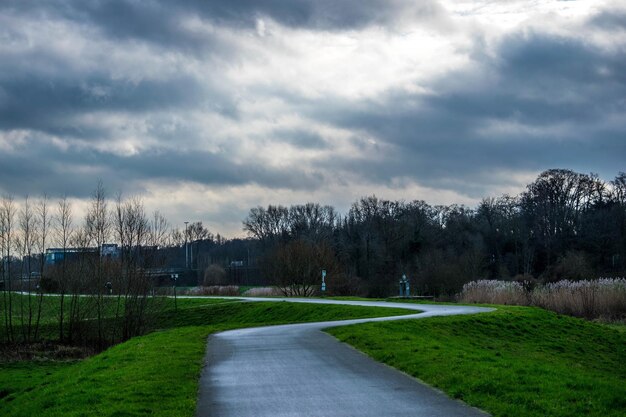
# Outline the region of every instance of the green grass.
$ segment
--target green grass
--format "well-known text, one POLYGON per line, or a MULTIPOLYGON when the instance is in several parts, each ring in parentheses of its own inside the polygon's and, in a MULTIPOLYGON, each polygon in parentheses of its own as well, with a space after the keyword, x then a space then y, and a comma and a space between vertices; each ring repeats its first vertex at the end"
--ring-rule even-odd
POLYGON ((192 307, 181 309, 177 311, 170 310, 158 318, 159 328, 168 328, 195 325, 238 323, 246 327, 268 325, 294 323, 322 321, 343 320, 367 317, 388 316, 414 314, 415 311, 396 308, 377 308, 358 306, 294 303, 277 301, 278 302, 248 302, 244 303, 238 302, 222 303, 210 306, 192 307))
POLYGON ((36 362, 23 362, 0 365, 0 415, 49 417, 56 416, 157 416, 178 417, 194 415, 197 395, 197 385, 206 346, 206 338, 210 333, 228 329, 264 325, 332 320, 413 313, 402 309, 360 307, 356 306, 301 304, 281 302, 227 303, 212 302, 207 305, 196 305, 185 300, 176 312, 171 310, 159 318, 162 330, 122 343, 84 361, 64 363, 36 362))
POLYGON ((15 416, 133 416, 149 415, 162 416, 192 416, 195 409, 197 382, 201 368, 207 335, 217 327, 206 326, 202 327, 186 327, 135 338, 81 362, 50 368, 50 364, 43 364, 30 362, 3 368, 0 379, 4 392, 10 394, 0 401, 0 414, 15 416), (27 373, 35 376, 16 384, 12 383, 15 376, 22 377, 27 373))
MULTIPOLYGON (((43 296, 41 300, 41 314, 38 333, 41 339, 48 340, 54 340, 58 338, 59 329, 58 325, 60 314, 61 298, 57 296, 43 296)), ((22 329, 27 329, 29 317, 28 305, 30 300, 33 312, 30 330, 34 331, 39 297, 16 294, 12 294, 13 331, 18 341, 22 341, 22 329)), ((162 297, 148 299, 147 312, 153 311, 164 312, 174 311, 176 306, 180 309, 184 309, 216 304, 233 302, 235 300, 214 298, 185 298, 177 299, 162 297)), ((101 317, 106 320, 115 317, 116 312, 123 315, 124 298, 119 299, 119 306, 117 297, 104 297, 101 317)), ((79 297, 78 301, 82 319, 87 320, 94 320, 97 316, 97 311, 95 298, 85 297, 79 297)), ((5 321, 4 298, 0 293, 0 341, 4 340, 6 332, 5 321)), ((64 306, 65 325, 67 325, 70 306, 70 298, 65 296, 64 306)))
POLYGON ((608 326, 560 315, 537 308, 497 306, 498 311, 468 316, 435 317, 427 319, 365 324, 327 329, 329 333, 361 350, 377 360, 399 369, 443 390, 450 395, 489 412, 495 417, 556 416, 577 416, 620 417, 626 415, 626 334, 608 326))
MULTIPOLYGON (((18 325, 23 317, 24 322, 28 320, 29 310, 29 300, 34 315, 36 315, 39 301, 39 297, 35 295, 30 296, 19 294, 11 294, 12 300, 12 312, 14 325, 18 325)), ((197 297, 191 298, 179 298, 175 300, 172 298, 158 297, 150 301, 155 303, 159 303, 158 309, 173 309, 175 304, 182 308, 233 301, 226 299, 197 297)), ((59 316, 61 297, 57 296, 45 296, 41 298, 41 323, 57 322, 59 316)), ((95 318, 97 315, 95 308, 95 299, 88 297, 78 297, 81 311, 84 311, 85 318, 95 318)), ((110 317, 114 315, 117 304, 117 297, 103 297, 103 308, 104 316, 110 317)), ((64 300, 65 310, 66 315, 70 304, 70 297, 65 296, 64 300)), ((2 293, 0 293, 0 312, 4 313, 4 298, 2 293)))

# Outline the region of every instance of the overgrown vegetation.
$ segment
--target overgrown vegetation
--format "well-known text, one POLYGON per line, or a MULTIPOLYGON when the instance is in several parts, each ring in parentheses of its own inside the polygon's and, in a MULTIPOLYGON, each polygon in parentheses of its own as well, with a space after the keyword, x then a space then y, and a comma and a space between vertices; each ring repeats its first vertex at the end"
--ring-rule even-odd
POLYGON ((353 326, 333 328, 326 331, 363 351, 377 360, 399 369, 443 390, 450 395, 489 412, 495 417, 562 417, 579 416, 622 417, 626 408, 626 333, 617 331, 610 327, 530 307, 498 307, 498 311, 479 315, 442 317, 394 322, 371 323, 353 326))
POLYGON ((519 305, 536 305, 560 313, 590 319, 599 318, 607 320, 622 320, 626 318, 626 279, 606 279, 583 281, 571 281, 565 280, 536 286, 528 282, 511 282, 492 280, 475 281, 465 284, 460 295, 460 301, 468 303, 485 303, 519 305))

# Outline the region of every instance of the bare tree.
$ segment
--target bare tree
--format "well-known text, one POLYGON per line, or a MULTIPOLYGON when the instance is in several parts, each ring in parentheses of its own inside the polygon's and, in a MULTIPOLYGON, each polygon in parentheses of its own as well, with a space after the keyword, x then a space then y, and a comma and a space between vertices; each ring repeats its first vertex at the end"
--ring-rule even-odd
POLYGON ((72 222, 71 207, 67 201, 66 222, 68 240, 66 244, 78 250, 78 255, 71 262, 67 261, 62 266, 64 269, 66 294, 69 296, 69 303, 67 315, 68 330, 67 335, 67 341, 70 342, 87 339, 88 335, 88 330, 89 324, 93 324, 93 320, 84 320, 88 317, 93 317, 92 313, 96 306, 93 297, 83 297, 84 294, 93 294, 93 290, 90 285, 91 283, 84 278, 93 273, 95 265, 88 249, 90 240, 87 231, 83 228, 76 229, 72 227, 72 222))
POLYGON ((165 246, 168 242, 169 237, 168 233, 169 229, 169 225, 167 220, 158 210, 153 213, 152 221, 150 227, 150 245, 157 247, 161 246, 165 246))
POLYGON ((4 264, 3 269, 3 289, 4 317, 6 333, 6 338, 9 343, 14 341, 13 326, 12 273, 11 269, 12 257, 12 251, 15 245, 14 238, 14 230, 16 211, 16 207, 12 196, 4 196, 0 206, 0 228, 3 251, 4 264))
POLYGON ((282 206, 277 206, 269 205, 267 209, 259 206, 251 209, 248 216, 243 222, 243 228, 250 236, 254 237, 266 245, 270 244, 279 239, 286 237, 289 231, 289 208, 282 206))
POLYGON ((169 244, 176 247, 180 247, 184 245, 185 241, 185 233, 180 231, 177 227, 171 231, 169 238, 169 244))
POLYGON ((99 255, 99 252, 109 236, 111 226, 107 200, 105 190, 101 181, 99 181, 91 199, 91 204, 87 212, 85 219, 85 229, 91 243, 95 244, 98 255, 94 258, 95 266, 93 270, 91 290, 96 297, 96 301, 98 334, 98 342, 103 345, 105 341, 103 324, 105 303, 106 278, 103 269, 102 259, 99 255))
POLYGON ((285 296, 310 296, 316 293, 321 283, 321 273, 322 269, 328 270, 330 276, 336 276, 341 273, 337 261, 331 248, 326 243, 316 244, 302 239, 298 239, 280 246, 273 251, 265 260, 266 273, 271 277, 274 283, 285 296))
POLYGON ((146 214, 142 201, 138 198, 132 198, 124 202, 118 197, 115 210, 114 228, 117 234, 116 238, 120 244, 121 251, 116 285, 119 289, 116 307, 115 322, 118 323, 121 317, 120 335, 112 334, 113 340, 119 337, 126 339, 142 332, 145 322, 146 310, 148 306, 148 298, 151 288, 151 282, 147 270, 153 263, 157 245, 148 245, 156 240, 164 239, 167 222, 161 215, 156 215, 152 225, 156 224, 157 230, 151 229, 151 223, 146 214))
POLYGON ((29 198, 26 197, 18 215, 20 230, 20 243, 22 258, 22 277, 19 290, 24 291, 23 285, 24 277, 26 277, 27 285, 27 297, 20 296, 20 321, 22 332, 22 338, 25 342, 29 343, 33 334, 33 322, 34 314, 31 294, 32 290, 31 282, 32 276, 32 257, 35 246, 38 239, 37 233, 38 225, 36 215, 32 208, 29 198), (28 309, 26 314, 24 311, 24 301, 26 300, 28 309))
MULTIPOLYGON (((68 259, 67 261, 69 243, 72 238, 72 209, 67 197, 63 197, 58 203, 57 209, 56 222, 56 227, 57 241, 62 251, 62 258, 58 276, 59 291, 60 295, 59 300, 59 338, 61 341, 64 339, 65 297, 68 287, 68 259)), ((77 302, 77 300, 72 300, 72 302, 77 302)))
POLYGON ((47 195, 44 194, 43 198, 40 199, 36 209, 36 215, 38 220, 39 232, 37 242, 37 246, 39 254, 39 280, 37 288, 37 314, 34 329, 34 340, 38 339, 39 328, 40 324, 43 300, 43 291, 41 283, 44 278, 45 258, 45 253, 48 235, 52 220, 49 212, 47 195))

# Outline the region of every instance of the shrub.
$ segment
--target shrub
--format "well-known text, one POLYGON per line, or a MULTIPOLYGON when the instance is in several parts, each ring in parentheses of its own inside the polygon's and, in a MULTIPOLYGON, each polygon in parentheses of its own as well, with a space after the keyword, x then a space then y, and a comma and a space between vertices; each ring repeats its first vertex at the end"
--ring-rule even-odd
POLYGON ((572 280, 576 281, 581 280, 585 280, 589 277, 593 276, 594 272, 584 252, 574 251, 568 251, 564 256, 559 259, 553 269, 546 271, 546 277, 549 281, 572 280))
POLYGON ((226 273, 225 269, 221 266, 216 264, 212 264, 207 267, 204 273, 203 285, 208 287, 209 286, 217 286, 226 284, 226 273))
POLYGON ((287 243, 278 247, 263 259, 263 268, 265 273, 285 296, 311 296, 318 292, 321 284, 321 272, 324 268, 330 277, 337 277, 341 272, 341 268, 337 261, 333 249, 325 243, 316 244, 303 239, 299 239, 287 243))

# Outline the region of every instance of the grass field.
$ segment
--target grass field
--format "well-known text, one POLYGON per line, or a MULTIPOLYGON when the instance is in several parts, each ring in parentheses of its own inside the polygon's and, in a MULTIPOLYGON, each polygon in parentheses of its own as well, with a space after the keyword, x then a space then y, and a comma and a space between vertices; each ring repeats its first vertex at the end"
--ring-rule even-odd
POLYGON ((329 333, 361 350, 377 360, 399 369, 441 389, 453 397, 485 410, 496 417, 571 416, 622 417, 626 414, 626 334, 609 326, 560 315, 537 308, 497 306, 497 311, 480 315, 441 317, 393 322, 373 323, 328 329, 329 333))
MULTIPOLYGON (((623 325, 604 325, 560 315, 536 308, 497 306, 497 311, 484 314, 365 324, 328 329, 328 332, 379 360, 413 375, 459 399, 488 411, 496 417, 513 416, 584 416, 620 417, 626 414, 626 335, 623 325)), ((406 314, 407 310, 334 305, 295 304, 280 302, 246 303, 230 300, 193 298, 178 300, 178 309, 174 310, 173 299, 155 318, 155 332, 129 341, 83 361, 66 362, 40 361, 0 363, 0 415, 23 416, 194 416, 198 380, 208 334, 222 330, 263 325, 332 320, 374 316, 406 314)), ((45 311, 54 313, 54 300, 49 300, 45 311)), ((53 325, 54 316, 46 318, 53 325)))
POLYGON ((197 383, 206 346, 206 338, 210 333, 228 329, 264 325, 345 319, 377 316, 407 314, 407 310, 351 306, 284 303, 247 303, 201 299, 180 299, 177 311, 169 310, 159 317, 159 327, 163 329, 113 347, 100 354, 79 362, 28 361, 0 364, 0 415, 49 417, 56 416, 165 416, 194 416, 197 393, 197 383))

